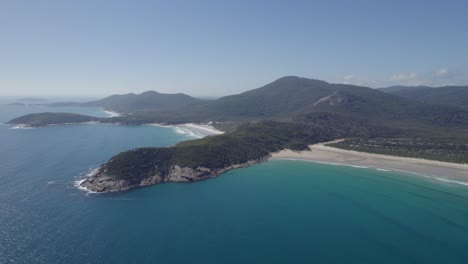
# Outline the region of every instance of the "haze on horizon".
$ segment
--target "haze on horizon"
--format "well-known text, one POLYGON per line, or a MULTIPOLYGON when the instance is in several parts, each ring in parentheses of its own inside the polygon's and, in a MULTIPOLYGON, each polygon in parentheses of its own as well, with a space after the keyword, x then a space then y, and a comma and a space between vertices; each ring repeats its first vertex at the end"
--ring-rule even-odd
POLYGON ((334 83, 346 83, 374 87, 384 87, 394 85, 468 85, 468 34, 463 34, 468 24, 468 2, 464 1, 350 1, 161 1, 10 1, 0 2, 0 96, 7 95, 105 95, 153 90, 164 93, 182 92, 194 96, 219 96, 237 93, 261 86, 283 76, 290 75, 319 79, 334 83))

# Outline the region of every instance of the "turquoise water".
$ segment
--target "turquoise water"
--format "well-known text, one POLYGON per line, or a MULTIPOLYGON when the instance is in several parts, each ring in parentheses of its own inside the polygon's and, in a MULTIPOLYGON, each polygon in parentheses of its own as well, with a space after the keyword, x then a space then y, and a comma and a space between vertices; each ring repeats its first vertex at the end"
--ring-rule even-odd
MULTIPOLYGON (((231 171, 215 179, 189 184, 164 184, 115 195, 87 195, 73 186, 73 182, 118 152, 140 146, 167 146, 190 138, 169 128, 145 126, 133 127, 106 125, 77 125, 57 126, 35 129, 15 129, 0 124, 0 263, 147 263, 450 263, 468 263, 468 189, 460 185, 437 182, 406 175, 369 169, 334 166, 295 161, 275 161, 231 171)), ((0 105, 0 122, 5 121, 20 114, 38 111, 35 107, 27 108, 0 105)), ((88 108, 54 109, 58 111, 68 110, 80 113, 105 115, 98 109, 88 108)))

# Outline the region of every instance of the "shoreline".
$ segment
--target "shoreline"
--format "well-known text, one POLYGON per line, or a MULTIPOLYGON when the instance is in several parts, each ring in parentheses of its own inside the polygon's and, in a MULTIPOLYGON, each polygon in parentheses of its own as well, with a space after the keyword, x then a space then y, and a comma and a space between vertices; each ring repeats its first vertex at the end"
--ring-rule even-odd
POLYGON ((335 142, 334 141, 309 145, 310 151, 298 151, 284 150, 272 154, 270 160, 274 159, 285 160, 296 160, 312 162, 324 164, 344 166, 350 166, 358 168, 373 168, 380 171, 392 171, 412 174, 445 182, 450 182, 468 186, 468 164, 462 164, 422 159, 394 156, 347 150, 331 147, 325 145, 335 142))
MULTIPOLYGON (((152 124, 147 124, 145 125, 153 126, 169 128, 173 129, 175 133, 183 134, 191 136, 195 138, 202 138, 207 136, 218 135, 225 133, 224 132, 216 129, 208 124, 200 124, 190 123, 178 125, 165 125, 154 123, 152 124)), ((73 184, 78 190, 83 191, 89 194, 97 193, 81 185, 85 180, 97 173, 98 173, 99 167, 94 169, 90 172, 83 178, 76 179, 73 184)))
POLYGON ((53 124, 49 124, 41 126, 31 126, 23 124, 3 124, 11 127, 9 128, 12 129, 34 129, 50 127, 59 126, 65 125, 63 126, 74 125, 88 125, 105 124, 109 124, 107 123, 102 123, 98 121, 87 121, 89 122, 71 123, 53 124))

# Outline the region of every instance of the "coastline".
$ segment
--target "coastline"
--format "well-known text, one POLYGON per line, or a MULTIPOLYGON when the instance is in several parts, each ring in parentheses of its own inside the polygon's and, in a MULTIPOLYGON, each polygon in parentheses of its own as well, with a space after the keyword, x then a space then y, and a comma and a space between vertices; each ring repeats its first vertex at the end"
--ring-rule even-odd
MULTIPOLYGON (((208 136, 223 134, 224 132, 216 129, 208 124, 200 124, 190 123, 178 125, 165 125, 155 123, 151 124, 147 124, 145 125, 170 128, 174 129, 175 133, 184 134, 197 138, 202 138, 208 136)), ((98 173, 99 173, 99 167, 87 173, 85 178, 79 178, 74 181, 74 186, 78 189, 87 193, 88 194, 98 193, 98 192, 91 190, 81 184, 98 173)), ((242 167, 244 164, 234 166, 242 167)), ((249 165, 253 162, 249 161, 248 163, 249 165)))
POLYGON ((457 183, 463 185, 468 185, 468 164, 461 164, 414 158, 401 157, 370 153, 353 151, 335 148, 326 145, 336 141, 309 145, 310 151, 302 151, 298 152, 289 150, 284 150, 272 154, 270 159, 297 160, 328 164, 333 165, 350 166, 358 168, 373 168, 380 171, 394 171, 408 173, 434 179, 441 181, 457 183))

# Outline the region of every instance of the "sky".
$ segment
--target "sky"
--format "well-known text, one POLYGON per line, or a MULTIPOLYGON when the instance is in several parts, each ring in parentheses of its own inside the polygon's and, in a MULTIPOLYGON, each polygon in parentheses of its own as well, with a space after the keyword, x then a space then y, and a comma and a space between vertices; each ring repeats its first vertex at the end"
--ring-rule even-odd
POLYGON ((323 1, 257 1, 251 0, 215 1, 193 0, 150 1, 88 0, 72 1, 0 0, 0 95, 107 95, 154 90, 165 93, 181 92, 195 96, 220 96, 238 93, 262 86, 281 77, 291 75, 324 80, 329 82, 361 85, 375 88, 396 85, 468 85, 468 1, 420 1, 416 0, 368 1, 357 0, 323 1))

